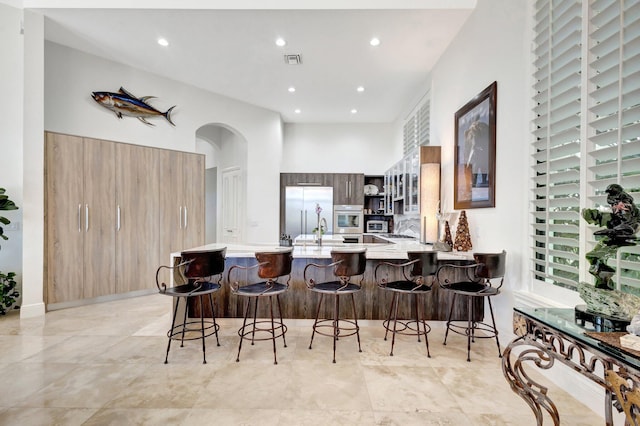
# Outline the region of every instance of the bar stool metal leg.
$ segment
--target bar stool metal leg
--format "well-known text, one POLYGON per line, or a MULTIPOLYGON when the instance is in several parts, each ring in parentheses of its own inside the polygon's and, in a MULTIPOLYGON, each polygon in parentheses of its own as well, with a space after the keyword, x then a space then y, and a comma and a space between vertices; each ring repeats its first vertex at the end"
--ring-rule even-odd
POLYGON ((274 364, 277 365, 276 344, 276 339, 275 326, 273 312, 273 303, 272 296, 269 296, 270 313, 271 323, 271 330, 273 347, 274 357, 274 364))
POLYGON ((206 351, 205 336, 204 315, 203 297, 199 296, 200 307, 201 325, 202 346, 203 350, 203 364, 206 364, 206 351))
POLYGON ((361 348, 361 344, 359 332, 359 328, 357 320, 357 314, 355 302, 355 298, 353 293, 351 293, 351 298, 353 310, 354 320, 356 331, 356 335, 358 344, 358 348, 359 352, 362 352, 361 348))
POLYGON ((245 313, 242 327, 239 331, 240 338, 238 352, 236 362, 239 362, 239 357, 241 350, 243 339, 244 341, 245 330, 248 314, 249 314, 251 298, 247 298, 247 303, 245 307, 245 313))
POLYGON ((187 327, 188 304, 188 300, 186 297, 184 298, 185 304, 184 316, 183 320, 181 338, 181 347, 184 347, 184 339, 187 327))
POLYGON ((386 324, 385 331, 384 341, 387 341, 387 336, 389 329, 391 317, 393 310, 394 305, 395 307, 395 302, 397 295, 394 291, 393 293, 392 300, 390 306, 387 320, 386 324))
POLYGON ((392 339, 392 343, 391 347, 390 356, 393 356, 393 351, 395 343, 395 339, 397 331, 397 321, 398 307, 399 297, 394 293, 393 299, 395 303, 394 303, 393 307, 394 319, 393 326, 392 339))
POLYGON ((428 357, 430 358, 429 344, 428 339, 428 333, 426 321, 424 315, 424 310, 420 307, 423 305, 419 303, 419 294, 414 294, 415 299, 416 303, 416 313, 417 325, 416 325, 418 333, 418 341, 420 341, 420 335, 419 324, 421 320, 423 327, 424 331, 425 341, 427 352, 428 357))
POLYGON ((467 362, 470 362, 470 357, 471 341, 474 336, 473 317, 473 304, 472 297, 467 296, 468 302, 468 315, 467 338, 467 347, 468 351, 467 356, 467 362))
POLYGON ((218 330, 219 328, 216 321, 216 318, 214 306, 212 294, 210 292, 209 297, 211 308, 213 319, 213 324, 216 338, 217 346, 220 346, 218 335, 218 330))
POLYGON ((320 295, 320 299, 318 303, 316 315, 314 323, 312 329, 312 334, 309 349, 312 349, 312 345, 315 333, 316 333, 316 327, 318 322, 319 314, 322 304, 324 296, 325 295, 321 293, 320 295))
POLYGON ((452 298, 450 311, 448 317, 446 325, 445 335, 443 345, 446 345, 446 343, 448 335, 450 329, 451 319, 457 296, 457 295, 458 294, 454 293, 452 298))
MULTIPOLYGON (((281 305, 279 297, 279 295, 276 295, 276 299, 278 307, 279 314, 280 316, 280 320, 281 324, 284 324, 283 319, 281 305)), ((287 347, 286 340, 286 336, 285 338, 286 333, 284 333, 282 334, 284 346, 285 348, 287 347)))
POLYGON ((163 363, 167 364, 168 362, 168 356, 175 327, 175 322, 177 314, 180 299, 179 296, 176 300, 174 310, 171 327, 168 333, 168 343, 166 353, 165 362, 163 363))
POLYGON ((251 345, 253 346, 255 343, 255 336, 256 326, 257 314, 259 298, 257 297, 255 298, 254 307, 254 312, 252 328, 252 332, 251 345))
POLYGON ((498 353, 500 358, 502 358, 502 353, 500 348, 500 344, 498 338, 498 329, 497 331, 494 315, 491 300, 491 298, 487 296, 487 300, 489 305, 492 322, 493 326, 493 330, 495 334, 496 342, 498 349, 498 353))
POLYGON ((336 346, 338 338, 339 328, 339 296, 334 294, 334 310, 333 333, 333 363, 336 363, 335 354, 336 350, 336 346))

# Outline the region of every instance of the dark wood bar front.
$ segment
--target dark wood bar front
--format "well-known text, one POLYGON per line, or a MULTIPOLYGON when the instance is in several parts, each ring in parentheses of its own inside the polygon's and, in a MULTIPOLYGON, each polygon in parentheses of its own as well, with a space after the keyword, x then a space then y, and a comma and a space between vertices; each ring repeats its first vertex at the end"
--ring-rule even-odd
MULTIPOLYGON (((309 291, 303 279, 303 270, 307 264, 312 263, 328 265, 332 260, 326 258, 294 258, 289 290, 280 296, 283 317, 290 319, 315 319, 314 307, 318 304, 318 294, 309 291)), ((358 320, 380 320, 387 319, 392 296, 389 292, 382 291, 374 281, 374 268, 384 259, 368 259, 363 281, 363 291, 355 296, 358 320)), ((215 309, 217 317, 243 317, 243 303, 239 298, 231 294, 227 277, 228 269, 234 265, 250 266, 257 262, 254 257, 227 257, 222 289, 214 296, 215 309)), ((453 294, 439 288, 438 283, 434 282, 431 292, 424 299, 426 320, 446 321, 453 301, 453 294)), ((399 316, 406 318, 415 318, 415 307, 408 298, 403 298, 399 307, 399 316)), ((455 303, 452 320, 467 320, 467 305, 465 300, 461 298, 455 303)), ((237 279, 253 282, 259 281, 255 269, 251 269, 242 276, 231 276, 232 280, 237 279)), ((475 320, 482 320, 484 313, 483 298, 477 298, 475 308, 476 316, 475 320)), ((465 259, 441 259, 438 264, 468 264, 473 262, 465 259)), ((400 268, 386 268, 389 274, 387 279, 402 278, 400 268)), ((330 278, 327 271, 314 268, 319 273, 315 277, 319 282, 330 278), (320 275, 325 272, 327 276, 320 275)), ((397 260, 390 256, 383 261, 402 263, 407 261, 406 255, 398 254, 397 260)), ((199 305, 190 306, 189 317, 200 317, 199 305)), ((320 313, 320 317, 331 317, 333 307, 329 304, 320 313)), ((258 317, 269 317, 266 304, 258 308, 258 317)), ((205 316, 211 317, 210 307, 205 304, 205 316)))

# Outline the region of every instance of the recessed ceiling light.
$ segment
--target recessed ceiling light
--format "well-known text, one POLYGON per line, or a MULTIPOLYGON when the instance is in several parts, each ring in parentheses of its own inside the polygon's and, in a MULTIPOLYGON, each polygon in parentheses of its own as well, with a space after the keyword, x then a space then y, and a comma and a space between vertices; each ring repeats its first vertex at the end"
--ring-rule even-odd
POLYGON ((169 42, 164 38, 159 38, 157 41, 158 44, 165 47, 169 45, 169 42))
POLYGON ((375 37, 370 40, 370 45, 372 46, 376 46, 380 45, 380 40, 377 38, 375 37))
POLYGON ((297 114, 300 114, 301 112, 301 110, 300 109, 296 109, 293 111, 297 114))
POLYGON ((282 47, 286 45, 286 41, 282 38, 277 38, 275 42, 276 45, 280 47, 282 47))
POLYGON ((295 87, 292 86, 288 88, 288 90, 291 94, 292 93, 296 91, 295 87))
POLYGON ((351 109, 351 114, 356 114, 358 112, 357 109, 351 109))
POLYGON ((358 86, 356 90, 358 91, 356 92, 364 92, 364 90, 365 90, 363 86, 358 86))

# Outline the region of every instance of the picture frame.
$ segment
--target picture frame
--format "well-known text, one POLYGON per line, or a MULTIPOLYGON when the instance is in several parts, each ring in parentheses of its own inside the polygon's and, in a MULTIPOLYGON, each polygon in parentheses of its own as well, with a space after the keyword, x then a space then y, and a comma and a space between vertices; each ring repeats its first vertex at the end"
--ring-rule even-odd
POLYGON ((458 210, 465 209, 495 207, 495 174, 496 132, 497 82, 495 81, 462 107, 455 114, 454 193, 454 209, 458 210))

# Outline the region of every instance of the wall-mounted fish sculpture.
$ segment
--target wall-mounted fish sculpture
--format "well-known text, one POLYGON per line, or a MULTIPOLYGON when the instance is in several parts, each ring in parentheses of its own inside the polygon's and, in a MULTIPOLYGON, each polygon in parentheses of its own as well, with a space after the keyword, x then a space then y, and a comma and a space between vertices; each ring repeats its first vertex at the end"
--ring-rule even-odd
POLYGON ((155 97, 147 96, 138 98, 123 88, 121 87, 117 93, 111 92, 92 92, 93 99, 100 105, 114 112, 119 119, 123 116, 128 116, 137 118, 145 124, 153 126, 154 125, 145 119, 157 116, 163 116, 170 124, 175 126, 171 119, 170 115, 175 106, 173 106, 163 113, 147 103, 147 100, 155 97))

